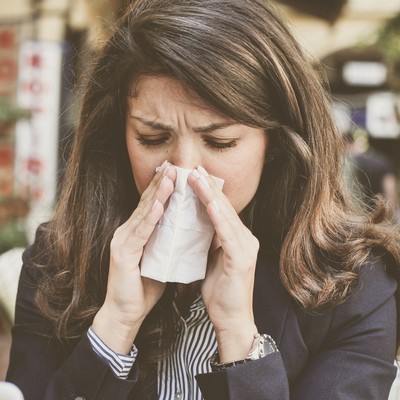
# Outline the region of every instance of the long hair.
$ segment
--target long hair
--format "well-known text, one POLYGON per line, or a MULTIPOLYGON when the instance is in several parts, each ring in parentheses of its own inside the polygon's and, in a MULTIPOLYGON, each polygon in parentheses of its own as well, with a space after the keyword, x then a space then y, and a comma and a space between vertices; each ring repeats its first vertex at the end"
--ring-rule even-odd
MULTIPOLYGON (((291 296, 306 309, 315 310, 333 307, 346 299, 358 276, 357 270, 374 249, 399 263, 399 234, 386 220, 380 205, 371 216, 359 214, 342 183, 343 148, 332 118, 328 97, 299 46, 275 9, 265 0, 136 0, 128 9, 99 55, 88 80, 82 104, 80 118, 57 209, 53 219, 46 229, 48 259, 43 263, 53 270, 43 282, 37 294, 38 303, 44 313, 55 320, 56 334, 61 338, 79 335, 90 323, 105 298, 109 259, 109 245, 115 229, 125 221, 137 206, 139 199, 128 158, 124 134, 127 97, 131 92, 137 79, 142 76, 167 76, 178 80, 193 91, 212 108, 240 123, 264 129, 271 140, 267 158, 258 191, 244 214, 254 216, 251 228, 263 247, 271 248, 279 253, 281 279, 291 296)), ((172 295, 168 290, 148 318, 140 334, 143 340, 149 332, 160 332, 154 322, 160 318, 160 310, 167 307, 172 295)))

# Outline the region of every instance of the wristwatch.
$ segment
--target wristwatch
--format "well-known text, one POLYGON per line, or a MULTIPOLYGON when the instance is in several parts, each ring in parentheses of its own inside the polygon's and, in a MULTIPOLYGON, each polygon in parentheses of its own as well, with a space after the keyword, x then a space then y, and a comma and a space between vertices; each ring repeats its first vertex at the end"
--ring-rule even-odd
POLYGON ((252 349, 246 358, 240 360, 229 362, 219 362, 219 354, 217 350, 210 359, 210 363, 212 371, 219 371, 238 365, 244 364, 264 357, 269 354, 279 351, 277 347, 275 342, 270 335, 266 334, 260 334, 258 333, 254 335, 254 341, 252 349))

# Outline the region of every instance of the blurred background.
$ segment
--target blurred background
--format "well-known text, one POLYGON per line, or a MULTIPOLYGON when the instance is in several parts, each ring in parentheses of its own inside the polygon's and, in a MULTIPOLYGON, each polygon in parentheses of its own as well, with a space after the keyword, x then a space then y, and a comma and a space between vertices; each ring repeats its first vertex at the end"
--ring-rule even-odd
MULTIPOLYGON (((79 111, 79 91, 80 77, 107 36, 113 24, 128 4, 129 0, 0 0, 0 380, 4 379, 7 364, 16 288, 21 262, 21 252, 32 240, 36 226, 50 218, 53 211, 69 145, 79 111)), ((366 199, 379 192, 387 198, 392 207, 393 220, 399 220, 398 208, 400 153, 400 0, 274 0, 284 15, 331 96, 333 112, 339 129, 347 140, 349 165, 348 182, 366 199), (356 180, 361 185, 352 185, 356 180)))

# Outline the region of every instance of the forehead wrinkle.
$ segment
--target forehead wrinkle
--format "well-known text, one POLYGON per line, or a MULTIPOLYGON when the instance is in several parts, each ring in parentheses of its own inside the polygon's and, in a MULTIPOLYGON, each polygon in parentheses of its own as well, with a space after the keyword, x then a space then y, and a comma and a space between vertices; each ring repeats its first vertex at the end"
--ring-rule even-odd
POLYGON ((235 124, 235 122, 206 105, 195 92, 178 81, 173 79, 152 77, 143 77, 137 80, 133 86, 135 90, 135 94, 127 97, 130 104, 130 117, 135 119, 154 129, 162 129, 170 131, 188 129, 196 133, 209 133, 235 124), (159 87, 159 95, 156 99, 148 94, 145 86, 148 81, 153 89, 159 87), (173 106, 176 104, 175 113, 168 108, 169 103, 173 106), (197 126, 193 126, 194 118, 196 118, 201 123, 197 126), (166 117, 168 122, 161 121, 166 117), (134 116, 135 108, 138 113, 134 116))
POLYGON ((135 119, 146 125, 155 129, 159 129, 172 130, 172 127, 168 125, 159 122, 158 123, 156 119, 154 120, 147 120, 144 118, 138 116, 132 115, 131 118, 135 119))
MULTIPOLYGON (((212 123, 206 126, 194 127, 191 128, 194 132, 199 133, 210 133, 216 130, 223 129, 235 125, 235 122, 225 122, 221 123, 212 123)), ((157 121, 155 120, 147 120, 144 118, 138 116, 132 115, 131 118, 135 119, 148 126, 155 129, 159 129, 171 131, 173 130, 173 127, 157 121)), ((187 123, 186 119, 185 121, 186 125, 187 123)))

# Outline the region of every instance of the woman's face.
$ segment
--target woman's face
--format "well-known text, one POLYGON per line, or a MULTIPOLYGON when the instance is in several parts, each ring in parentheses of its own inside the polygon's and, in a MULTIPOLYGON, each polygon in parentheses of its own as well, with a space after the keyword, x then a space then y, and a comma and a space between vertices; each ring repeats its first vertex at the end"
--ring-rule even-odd
POLYGON ((126 124, 126 138, 129 156, 136 185, 140 195, 146 189, 155 173, 155 168, 167 160, 172 164, 189 170, 202 165, 210 174, 225 180, 223 191, 238 213, 251 201, 257 189, 264 163, 268 141, 263 129, 255 128, 240 124, 211 110, 194 95, 176 80, 163 77, 144 77, 136 83, 135 97, 129 97, 126 124))

